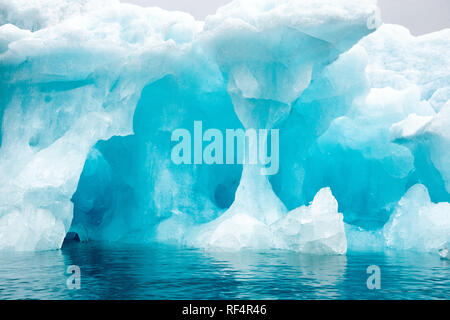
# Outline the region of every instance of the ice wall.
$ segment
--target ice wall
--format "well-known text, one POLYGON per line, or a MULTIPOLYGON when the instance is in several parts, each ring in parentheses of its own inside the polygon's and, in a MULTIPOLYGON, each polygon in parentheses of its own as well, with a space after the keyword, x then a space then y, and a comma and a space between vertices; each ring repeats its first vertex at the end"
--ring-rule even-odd
MULTIPOLYGON (((108 1, 18 1, 13 3, 0 1, 0 250, 37 250, 59 248, 69 227, 83 239, 136 242, 161 241, 222 250, 278 248, 318 254, 343 254, 348 249, 396 248, 432 251, 448 234, 446 224, 429 226, 441 236, 426 241, 433 245, 417 246, 402 235, 416 231, 415 214, 438 206, 441 217, 447 220, 450 178, 449 131, 450 63, 448 54, 450 35, 448 30, 415 38, 401 26, 381 25, 375 1, 329 0, 309 1, 234 1, 200 22, 187 14, 108 1), (259 165, 175 165, 170 159, 172 131, 180 127, 191 131, 196 120, 201 120, 205 129, 274 128, 280 131, 280 168, 274 176, 259 175, 259 165), (407 190, 420 183, 429 191, 429 198, 407 190), (405 198, 419 205, 405 214, 405 198)), ((423 215, 424 225, 432 225, 432 216, 423 215)))
POLYGON ((29 250, 59 248, 71 224, 74 210, 71 199, 76 190, 85 160, 92 147, 101 139, 108 139, 114 135, 127 135, 133 132, 133 114, 144 86, 179 68, 180 58, 196 32, 201 29, 201 23, 194 20, 190 15, 153 9, 143 10, 136 6, 124 5, 111 1, 102 4, 95 1, 50 1, 30 2, 26 1, 2 2, 0 9, 3 24, 0 28, 1 121, 0 178, 0 225, 1 249, 29 250), (30 28, 33 32, 18 27, 26 28, 26 18, 21 18, 27 9, 34 11, 39 18, 41 28, 30 28))

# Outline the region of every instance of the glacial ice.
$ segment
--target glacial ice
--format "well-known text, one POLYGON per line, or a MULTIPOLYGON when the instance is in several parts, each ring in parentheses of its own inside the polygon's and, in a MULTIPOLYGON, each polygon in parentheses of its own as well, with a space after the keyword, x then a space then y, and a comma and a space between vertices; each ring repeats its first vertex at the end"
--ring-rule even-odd
POLYGON ((444 247, 450 239, 450 203, 444 202, 435 204, 431 202, 426 187, 418 183, 409 189, 399 202, 396 209, 384 227, 383 231, 387 246, 402 249, 414 249, 418 251, 426 251, 435 252, 444 247))
MULTIPOLYGON (((272 220, 254 218, 254 208, 248 206, 248 200, 237 198, 231 207, 217 219, 190 230, 185 236, 185 241, 188 245, 215 250, 266 249, 272 248, 297 251, 310 254, 344 254, 347 249, 347 244, 342 214, 338 212, 338 205, 329 188, 323 188, 318 192, 309 206, 302 206, 286 213, 284 207, 280 208, 279 200, 274 198, 275 203, 271 206, 275 212, 284 212, 281 216, 272 220)), ((267 199, 264 203, 270 203, 267 199)))
POLYGON ((68 230, 78 233, 81 239, 133 242, 171 242, 214 250, 264 249, 275 248, 315 254, 344 254, 348 250, 381 250, 385 248, 436 251, 449 239, 450 153, 450 29, 414 38, 403 26, 380 24, 376 1, 328 0, 236 0, 199 22, 186 13, 137 6, 110 0, 22 0, 13 2, 0 0, 0 205, 0 250, 41 250, 59 248, 68 230), (178 128, 190 129, 200 119, 205 129, 250 128, 280 129, 280 171, 272 176, 259 175, 261 165, 176 165, 170 160, 172 131, 178 128))
POLYGON ((345 254, 347 250, 347 243, 342 214, 338 212, 338 205, 329 188, 323 188, 318 192, 309 206, 303 206, 293 210, 284 217, 275 223, 272 227, 274 233, 280 238, 278 247, 312 254, 345 254))

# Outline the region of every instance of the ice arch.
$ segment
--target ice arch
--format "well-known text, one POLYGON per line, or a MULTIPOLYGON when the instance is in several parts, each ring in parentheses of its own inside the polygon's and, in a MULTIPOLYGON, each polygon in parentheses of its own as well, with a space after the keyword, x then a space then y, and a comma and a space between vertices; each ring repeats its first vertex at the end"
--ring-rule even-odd
MULTIPOLYGON (((212 220, 220 215, 225 224, 230 219, 247 217, 267 228, 285 216, 287 211, 283 203, 272 190, 272 186, 266 177, 259 175, 259 166, 244 165, 242 175, 239 170, 227 166, 207 167, 202 166, 178 167, 168 161, 169 148, 167 143, 171 131, 179 127, 191 128, 193 120, 202 120, 208 126, 216 128, 273 128, 281 126, 291 115, 292 105, 313 82, 326 82, 326 67, 335 61, 341 53, 349 49, 361 36, 372 31, 371 20, 375 12, 374 8, 359 6, 351 9, 362 10, 367 16, 357 17, 353 20, 338 14, 335 18, 339 28, 326 30, 321 24, 309 25, 306 21, 284 20, 270 5, 266 7, 256 3, 249 7, 243 2, 231 4, 207 20, 193 47, 214 60, 208 80, 218 82, 211 88, 205 79, 200 80, 190 74, 198 72, 194 66, 148 85, 143 91, 134 116, 134 135, 127 137, 125 143, 110 141, 100 146, 102 154, 108 153, 108 149, 120 146, 117 154, 134 154, 132 164, 122 161, 125 168, 132 167, 137 171, 127 175, 126 181, 133 175, 142 181, 135 180, 124 182, 130 195, 123 206, 119 205, 116 214, 109 213, 107 225, 89 232, 88 238, 99 238, 128 237, 150 239, 156 235, 158 240, 167 241, 174 240, 198 246, 210 246, 208 240, 198 241, 192 230, 202 234, 217 222, 212 220), (258 10, 271 12, 269 16, 259 14, 258 10), (236 23, 229 21, 228 16, 241 22, 236 23), (138 151, 143 145, 145 150, 138 151)), ((83 204, 85 197, 89 201, 93 195, 82 196, 85 184, 83 175, 75 198, 75 218, 72 228, 81 234, 89 218, 89 212, 78 211, 78 203, 83 204)), ((283 16, 290 9, 298 9, 293 2, 288 2, 280 7, 283 16)), ((245 236, 253 240, 237 246, 255 246, 258 241, 250 233, 245 236)), ((109 170, 118 176, 124 170, 116 167, 109 170)), ((96 152, 85 168, 89 171, 90 162, 98 162, 96 152)), ((233 229, 229 229, 222 237, 233 238, 233 229)), ((317 8, 311 6, 312 11, 318 14, 317 8)), ((114 195, 113 199, 121 199, 121 195, 114 195)), ((223 241, 216 239, 214 243, 219 244, 223 241)), ((115 161, 110 158, 105 161, 110 163, 115 161)), ((202 62, 194 61, 203 68, 202 62)), ((94 176, 93 181, 102 181, 94 176)), ((119 142, 123 138, 113 138, 119 142)), ((113 187, 117 191, 123 187, 113 187)), ((343 8, 349 9, 343 2, 343 8)))
POLYGON ((209 94, 199 94, 191 83, 182 83, 173 76, 169 75, 144 87, 134 114, 133 125, 134 134, 123 137, 113 137, 106 141, 101 141, 90 151, 73 200, 75 207, 72 228, 84 239, 136 241, 144 241, 154 239, 155 229, 161 222, 173 215, 182 215, 186 217, 185 223, 204 223, 215 218, 234 201, 234 194, 241 176, 242 165, 176 165, 171 160, 171 132, 178 128, 192 128, 194 120, 202 120, 205 131, 208 127, 222 129, 240 127, 229 97, 223 92, 213 92, 209 94))
POLYGON ((0 159, 0 249, 35 250, 59 248, 70 225, 82 238, 130 241, 170 241, 204 247, 240 248, 245 247, 282 248, 315 253, 345 253, 347 246, 346 236, 366 238, 380 234, 381 227, 403 203, 399 201, 411 186, 421 183, 427 188, 432 201, 448 201, 448 89, 449 85, 448 56, 448 31, 416 38, 400 27, 384 26, 373 32, 379 24, 375 1, 234 1, 203 21, 195 21, 190 15, 111 2, 106 7, 99 1, 69 1, 56 7, 46 0, 38 5, 21 6, 21 2, 1 7, 0 46, 0 98, 1 136, 0 159), (256 174, 258 168, 247 166, 175 166, 170 160, 170 132, 177 127, 190 128, 194 120, 202 120, 207 128, 279 128, 282 155, 279 173, 269 179, 256 174), (367 228, 369 235, 343 229, 343 219, 351 226, 367 228))

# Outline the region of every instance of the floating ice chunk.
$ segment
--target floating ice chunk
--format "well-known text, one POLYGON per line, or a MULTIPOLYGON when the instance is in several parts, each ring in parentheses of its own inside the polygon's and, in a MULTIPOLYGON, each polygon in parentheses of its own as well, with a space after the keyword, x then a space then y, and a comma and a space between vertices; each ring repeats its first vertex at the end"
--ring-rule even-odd
POLYGON ((322 188, 316 195, 310 206, 303 206, 293 210, 271 227, 276 237, 281 240, 280 247, 311 254, 345 254, 347 250, 347 243, 342 214, 338 212, 338 204, 331 192, 330 188, 322 188))
POLYGON ((383 231, 387 247, 403 250, 411 249, 421 251, 435 252, 448 242, 450 241, 450 203, 444 202, 435 204, 431 202, 427 189, 424 185, 417 184, 410 188, 399 202, 394 212, 384 227, 383 231))
POLYGON ((302 206, 290 212, 272 224, 265 223, 257 219, 250 213, 240 212, 237 208, 233 208, 215 221, 195 229, 194 233, 198 235, 194 242, 196 246, 205 247, 210 249, 233 250, 239 250, 244 248, 261 249, 277 248, 312 254, 345 254, 347 246, 342 214, 337 212, 337 203, 329 188, 324 188, 318 192, 310 206, 302 206))
POLYGON ((266 249, 275 248, 295 251, 310 254, 346 254, 347 244, 342 214, 338 212, 338 205, 329 188, 323 188, 316 195, 310 206, 303 206, 291 211, 273 223, 268 223, 255 218, 258 208, 254 207, 248 211, 249 207, 232 207, 219 218, 207 224, 194 229, 191 236, 195 239, 190 243, 196 246, 216 250, 240 250, 244 248, 259 249, 266 249))

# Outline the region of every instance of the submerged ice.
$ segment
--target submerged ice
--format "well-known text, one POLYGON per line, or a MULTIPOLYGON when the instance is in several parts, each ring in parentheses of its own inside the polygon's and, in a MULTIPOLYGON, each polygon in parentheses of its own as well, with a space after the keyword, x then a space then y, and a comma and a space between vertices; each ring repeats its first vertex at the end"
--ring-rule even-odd
POLYGON ((328 0, 301 1, 249 0, 234 1, 200 22, 188 14, 101 0, 55 1, 48 0, 7 2, 0 0, 0 231, 0 250, 41 250, 59 248, 67 232, 76 232, 81 239, 135 242, 162 241, 216 250, 264 249, 275 248, 315 254, 345 254, 347 250, 391 249, 442 252, 450 241, 450 55, 450 29, 414 38, 404 27, 380 24, 376 1, 328 0), (195 121, 202 121, 204 129, 278 129, 280 146, 279 171, 273 176, 260 175, 260 164, 176 164, 171 161, 172 134, 177 128, 191 129, 195 121))

